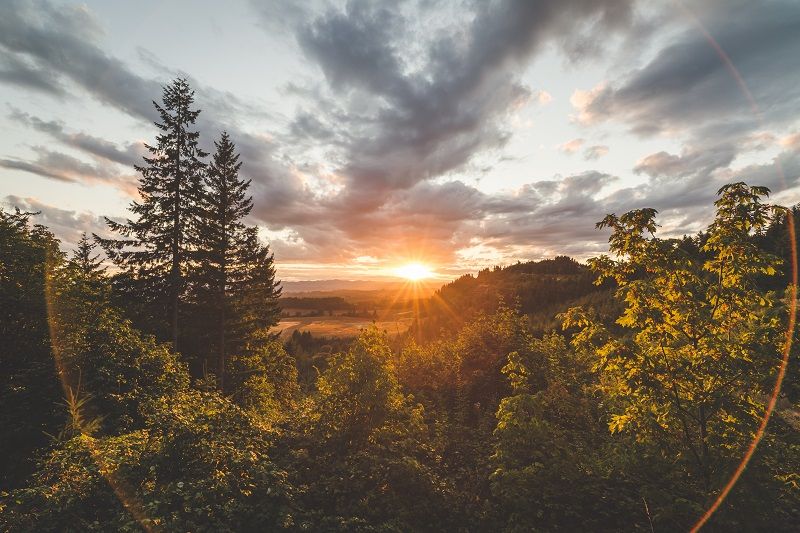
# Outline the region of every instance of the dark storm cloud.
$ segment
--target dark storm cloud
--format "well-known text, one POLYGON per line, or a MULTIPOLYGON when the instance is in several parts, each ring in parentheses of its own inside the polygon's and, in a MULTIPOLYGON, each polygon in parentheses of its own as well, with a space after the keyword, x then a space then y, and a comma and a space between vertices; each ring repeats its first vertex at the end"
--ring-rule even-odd
MULTIPOLYGON (((734 135, 746 133, 759 125, 747 97, 718 51, 691 20, 687 19, 688 28, 669 45, 660 50, 647 65, 630 73, 622 82, 598 87, 588 92, 579 92, 572 98, 583 122, 592 122, 612 119, 626 122, 633 131, 643 134, 690 130, 698 137, 734 135)), ((751 92, 767 123, 780 124, 795 118, 800 96, 800 70, 793 68, 800 56, 800 3, 793 0, 768 0, 760 2, 738 1, 706 2, 692 8, 705 6, 698 19, 738 71, 751 92)))
MULTIPOLYGON (((330 116, 322 106, 299 114, 293 130, 296 135, 310 135, 316 140, 335 139, 343 144, 341 173, 349 180, 348 201, 368 210, 383 202, 390 191, 404 188, 462 167, 477 153, 503 146, 511 136, 502 121, 532 96, 531 89, 520 84, 518 73, 529 59, 548 42, 574 30, 582 35, 606 33, 626 26, 633 17, 628 0, 582 1, 523 1, 473 2, 465 26, 440 28, 430 36, 424 35, 419 20, 411 20, 404 4, 385 4, 378 7, 366 2, 349 2, 343 10, 331 9, 310 22, 300 24, 295 35, 306 56, 318 64, 332 90, 346 104, 345 116, 330 116)), ((417 5, 419 19, 436 18, 429 3, 417 5)))

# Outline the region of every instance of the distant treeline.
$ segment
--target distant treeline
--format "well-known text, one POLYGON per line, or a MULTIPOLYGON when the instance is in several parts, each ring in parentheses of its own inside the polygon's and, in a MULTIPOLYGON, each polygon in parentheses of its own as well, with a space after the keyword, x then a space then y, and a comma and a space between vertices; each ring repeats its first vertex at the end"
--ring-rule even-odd
POLYGON ((341 297, 280 297, 280 303, 283 309, 289 309, 318 310, 323 311, 350 311, 355 310, 356 306, 341 297))

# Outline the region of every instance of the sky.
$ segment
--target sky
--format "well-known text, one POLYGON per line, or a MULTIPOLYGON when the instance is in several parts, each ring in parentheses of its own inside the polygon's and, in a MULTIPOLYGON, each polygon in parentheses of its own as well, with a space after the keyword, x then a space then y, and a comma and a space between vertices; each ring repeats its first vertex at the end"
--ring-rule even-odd
POLYGON ((800 2, 720 0, 645 2, 630 0, 258 1, 139 0, 135 2, 4 0, 0 4, 0 205, 38 212, 37 221, 50 227, 69 250, 84 231, 108 236, 103 216, 122 221, 136 196, 137 164, 156 134, 153 100, 160 100, 162 86, 176 77, 186 77, 194 89, 202 145, 209 149, 222 131, 228 131, 241 154, 243 177, 250 179, 255 208, 247 222, 257 225, 274 252, 279 276, 285 280, 340 279, 383 279, 408 262, 424 263, 443 279, 495 265, 568 254, 581 260, 607 251, 608 233, 594 228, 603 215, 644 207, 657 208, 663 235, 695 233, 711 221, 716 190, 735 180, 770 187, 773 202, 790 205, 800 202, 800 2))

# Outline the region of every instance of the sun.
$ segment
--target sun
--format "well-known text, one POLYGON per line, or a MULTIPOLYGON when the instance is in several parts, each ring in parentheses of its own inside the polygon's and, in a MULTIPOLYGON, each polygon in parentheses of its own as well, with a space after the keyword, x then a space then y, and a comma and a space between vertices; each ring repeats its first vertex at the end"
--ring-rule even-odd
POLYGON ((419 281, 428 278, 433 277, 434 273, 425 265, 418 263, 410 263, 394 269, 394 273, 398 276, 404 278, 410 281, 419 281))

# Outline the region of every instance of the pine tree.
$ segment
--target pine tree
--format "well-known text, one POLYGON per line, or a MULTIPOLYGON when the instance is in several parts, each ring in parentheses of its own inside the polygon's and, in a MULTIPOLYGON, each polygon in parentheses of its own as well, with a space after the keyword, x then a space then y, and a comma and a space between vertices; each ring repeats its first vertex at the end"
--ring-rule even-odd
POLYGON ((76 248, 66 262, 65 267, 60 273, 59 283, 54 285, 58 302, 52 302, 52 311, 61 315, 65 323, 85 322, 88 316, 103 309, 110 303, 110 284, 106 274, 106 269, 99 254, 95 253, 98 244, 90 240, 84 232, 76 248))
POLYGON ((103 277, 107 269, 103 265, 99 254, 95 254, 94 251, 97 245, 89 239, 84 231, 80 240, 69 261, 69 265, 79 273, 85 280, 95 280, 103 277))
POLYGON ((259 334, 278 323, 280 312, 279 299, 281 292, 280 282, 275 277, 274 257, 268 245, 261 242, 257 234, 257 228, 251 226, 248 230, 248 236, 241 254, 244 259, 238 280, 232 284, 233 299, 233 308, 237 317, 235 327, 232 328, 233 340, 239 348, 259 349, 269 339, 264 335, 259 334))
POLYGON ((223 388, 227 354, 241 349, 244 342, 253 340, 258 329, 268 328, 276 323, 278 290, 276 282, 272 256, 268 248, 260 243, 256 228, 246 226, 243 221, 253 208, 252 197, 246 194, 251 181, 239 178, 241 163, 228 134, 223 132, 219 141, 215 143, 216 150, 205 178, 205 193, 201 202, 195 240, 197 244, 197 277, 195 285, 196 302, 200 308, 199 313, 206 318, 212 337, 210 344, 216 353, 218 387, 223 388))
POLYGON ((185 79, 178 78, 163 88, 163 105, 153 102, 161 120, 155 124, 161 132, 156 136, 156 146, 146 145, 151 155, 144 158, 145 164, 134 168, 141 174, 139 186, 140 202, 133 201, 130 208, 138 219, 119 223, 106 219, 108 226, 124 238, 119 240, 98 238, 106 253, 126 274, 137 281, 138 297, 156 301, 166 299, 173 347, 177 349, 179 329, 179 308, 186 291, 185 275, 191 256, 190 231, 197 213, 196 207, 202 192, 203 157, 207 155, 198 145, 199 133, 191 130, 200 111, 192 109, 195 94, 185 79))

